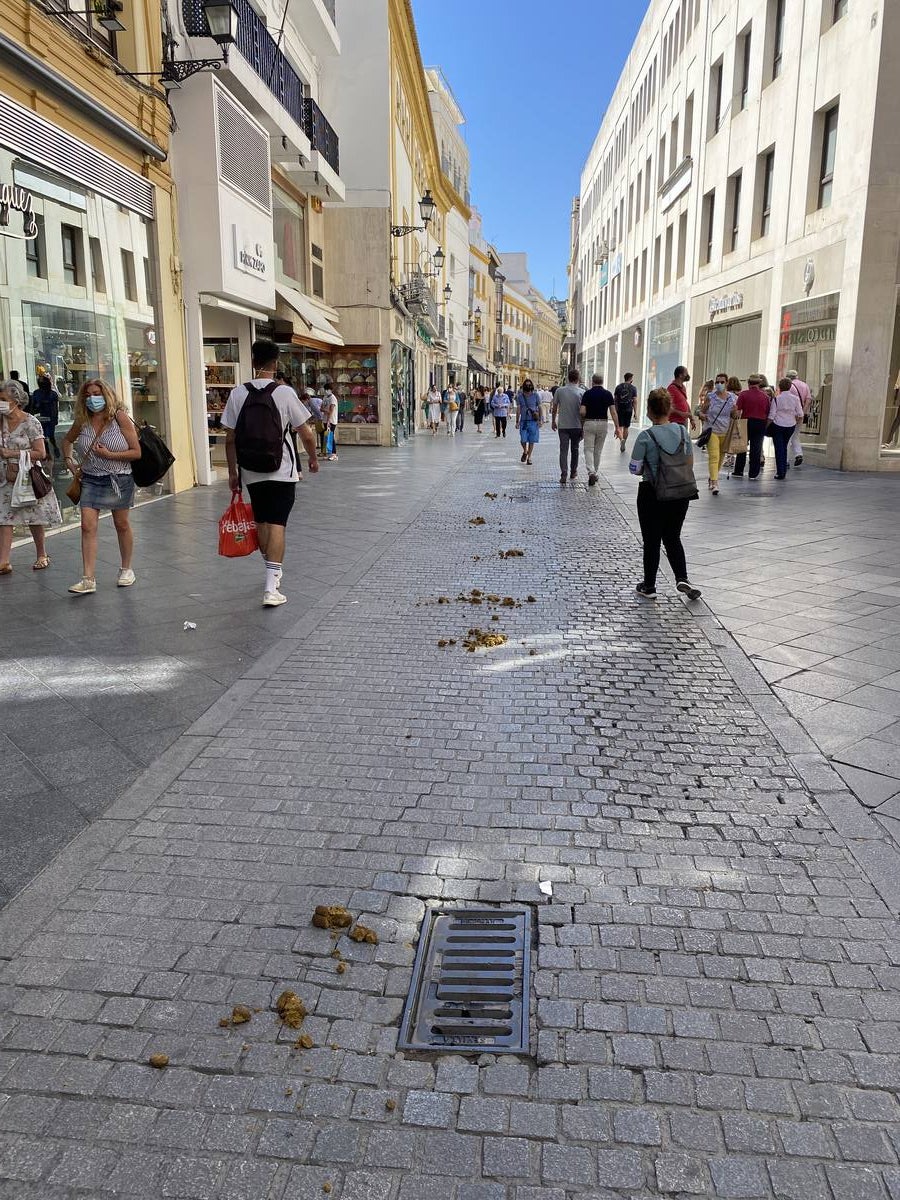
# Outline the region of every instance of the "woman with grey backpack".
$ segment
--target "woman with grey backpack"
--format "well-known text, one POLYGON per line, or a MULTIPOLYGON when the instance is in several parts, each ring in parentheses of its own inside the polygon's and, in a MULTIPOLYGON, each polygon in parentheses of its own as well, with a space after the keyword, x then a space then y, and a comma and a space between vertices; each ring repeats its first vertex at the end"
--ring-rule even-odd
POLYGON ((652 390, 646 400, 651 426, 640 433, 635 443, 629 468, 631 473, 642 478, 638 489, 637 508, 643 543, 644 576, 635 589, 638 595, 648 599, 656 599, 656 579, 663 545, 676 581, 677 590, 693 601, 702 594, 688 579, 685 554, 681 539, 681 532, 690 501, 699 497, 693 471, 693 448, 686 427, 668 422, 672 400, 666 388, 652 390))

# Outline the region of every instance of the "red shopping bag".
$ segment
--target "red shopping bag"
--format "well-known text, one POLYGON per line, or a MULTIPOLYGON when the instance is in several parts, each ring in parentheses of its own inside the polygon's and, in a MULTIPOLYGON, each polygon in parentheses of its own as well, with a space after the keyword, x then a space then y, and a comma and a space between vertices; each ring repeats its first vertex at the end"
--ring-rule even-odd
POLYGON ((241 491, 235 490, 232 494, 231 503, 219 521, 219 539, 218 552, 220 556, 232 558, 253 554, 259 547, 256 526, 250 504, 244 502, 241 491))

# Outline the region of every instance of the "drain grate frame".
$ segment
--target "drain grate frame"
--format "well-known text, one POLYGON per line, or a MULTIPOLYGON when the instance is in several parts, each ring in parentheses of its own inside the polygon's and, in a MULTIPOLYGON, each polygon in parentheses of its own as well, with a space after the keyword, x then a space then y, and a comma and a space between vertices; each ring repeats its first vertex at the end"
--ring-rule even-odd
POLYGON ((438 1052, 529 1053, 531 970, 532 913, 526 906, 464 908, 437 906, 426 911, 401 1022, 397 1049, 438 1052))

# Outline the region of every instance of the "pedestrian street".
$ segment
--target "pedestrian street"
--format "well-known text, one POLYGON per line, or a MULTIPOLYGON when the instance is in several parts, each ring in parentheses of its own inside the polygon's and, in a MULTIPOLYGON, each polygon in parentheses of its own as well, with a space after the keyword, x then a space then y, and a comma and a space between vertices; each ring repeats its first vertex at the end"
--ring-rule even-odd
MULTIPOLYGON (((559 484, 554 439, 544 436, 527 475, 515 442, 470 435, 422 441, 400 450, 342 452, 340 472, 304 481, 289 538, 290 602, 273 612, 260 610, 257 572, 215 558, 214 533, 221 488, 136 510, 136 586, 73 599, 20 571, 9 580, 22 629, 29 597, 44 598, 80 654, 94 600, 113 629, 122 602, 138 634, 132 672, 157 621, 167 553, 223 604, 222 633, 264 628, 211 703, 0 912, 3 1016, 0 1020, 0 1196, 45 1200, 113 1196, 363 1200, 558 1200, 658 1196, 847 1198, 897 1196, 899 945, 888 836, 864 837, 846 819, 854 797, 705 601, 686 603, 663 571, 655 603, 634 595, 641 563, 624 463, 608 443, 599 487, 559 484), (404 1050, 396 1046, 422 921, 436 907, 527 913, 533 923, 523 1052, 404 1050), (311 923, 318 906, 345 906, 360 939, 311 923), (301 583, 307 554, 318 591, 301 583)), ((708 496, 691 506, 685 536, 691 574, 712 596, 764 569, 752 544, 743 570, 738 536, 745 509, 771 517, 776 501, 732 499, 723 486, 718 517, 708 496)), ((187 618, 183 580, 171 583, 170 646, 187 618)), ((78 550, 67 532, 49 540, 55 563, 78 550)), ((813 470, 788 484, 799 498, 824 484, 813 470)), ((78 687, 92 691, 89 662, 78 687)))

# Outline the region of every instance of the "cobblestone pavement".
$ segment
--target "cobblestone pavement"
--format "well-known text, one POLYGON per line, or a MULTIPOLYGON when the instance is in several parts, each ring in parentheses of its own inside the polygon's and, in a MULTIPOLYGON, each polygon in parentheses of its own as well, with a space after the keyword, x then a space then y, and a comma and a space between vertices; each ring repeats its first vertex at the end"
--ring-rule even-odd
POLYGON ((820 757, 790 753, 792 722, 715 619, 665 588, 654 606, 633 596, 639 549, 611 490, 556 485, 552 445, 543 444, 528 482, 511 445, 455 446, 459 465, 413 523, 326 609, 312 610, 1 915, 0 1200, 119 1196, 243 1200, 585 1200, 646 1196, 882 1200, 899 1198, 900 939, 876 861, 865 864, 841 833, 841 791, 811 796, 820 757), (538 926, 531 1057, 400 1054, 394 1048, 420 920, 432 901, 533 903, 538 926), (380 936, 378 946, 334 941, 309 923, 314 904, 344 903, 380 936), (312 1048, 297 1051, 269 1008, 285 986, 303 998, 312 1048), (510 639, 489 652, 436 646, 478 624, 510 639), (505 609, 456 602, 472 586, 522 603, 505 609), (236 1029, 218 1025, 235 1003, 261 1010, 236 1029), (164 1071, 146 1065, 151 1052, 170 1056, 164 1071))

